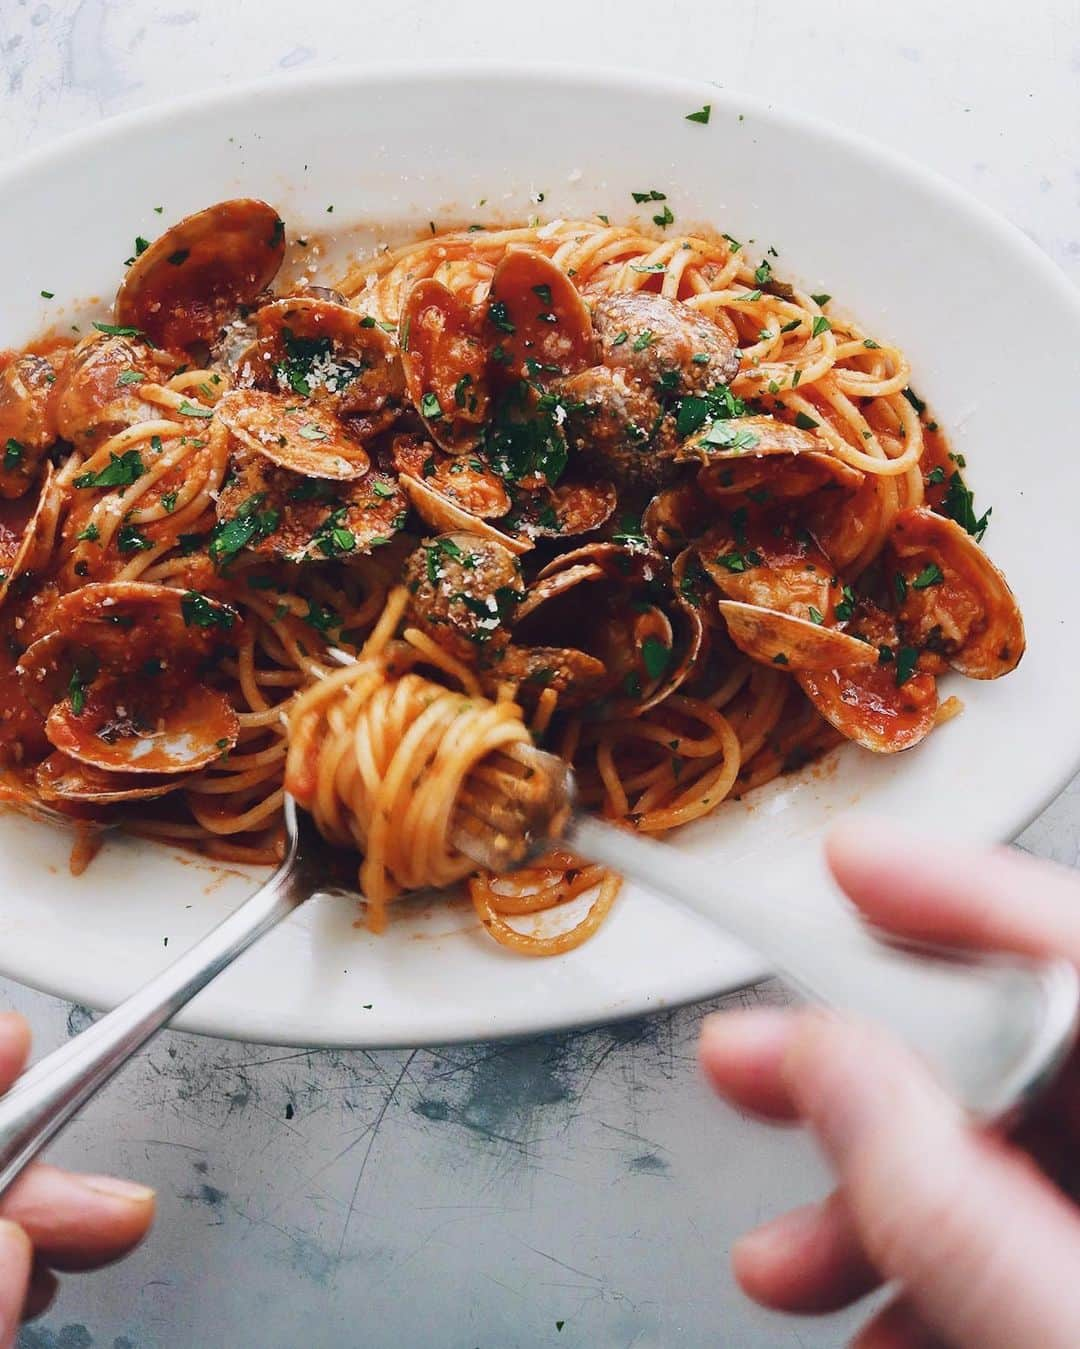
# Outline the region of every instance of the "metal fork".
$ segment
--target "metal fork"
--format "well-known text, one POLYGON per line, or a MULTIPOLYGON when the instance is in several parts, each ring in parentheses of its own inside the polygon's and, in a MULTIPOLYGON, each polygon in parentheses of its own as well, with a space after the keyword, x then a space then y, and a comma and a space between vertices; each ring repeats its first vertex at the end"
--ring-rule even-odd
MULTIPOLYGON (((818 1002, 871 1017, 892 1029, 933 1063, 960 1100, 980 1117, 998 1119, 1030 1099, 1057 1068, 1075 1038, 1079 979, 1070 964, 897 948, 877 939, 845 913, 812 915, 759 887, 752 901, 719 887, 679 850, 626 832, 573 810, 573 777, 562 760, 525 746, 478 770, 460 796, 451 838, 456 847, 479 863, 503 870, 529 862, 556 841, 580 856, 609 866, 658 894, 701 914, 764 955, 783 978, 818 1002)), ((346 856, 324 843, 310 819, 285 796, 287 851, 281 866, 255 894, 189 951, 84 1032, 30 1068, 0 1102, 0 1194, 88 1099, 198 992, 262 935, 312 895, 347 889, 346 856)))

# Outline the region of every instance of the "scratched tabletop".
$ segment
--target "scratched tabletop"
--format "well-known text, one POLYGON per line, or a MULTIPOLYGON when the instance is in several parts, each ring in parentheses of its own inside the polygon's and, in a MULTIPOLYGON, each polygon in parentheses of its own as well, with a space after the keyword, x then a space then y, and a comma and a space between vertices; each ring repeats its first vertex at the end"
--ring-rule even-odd
MULTIPOLYGON (((769 1130, 710 1100, 694 1066, 700 1018, 714 1007, 782 998, 773 984, 712 1004, 526 1043, 385 1052, 295 1051, 167 1033, 156 1039, 68 1130, 50 1156, 71 1167, 131 1175, 158 1188, 160 1217, 148 1242, 131 1259, 99 1275, 69 1277, 48 1316, 21 1332, 20 1349, 364 1348, 369 1349, 722 1346, 726 1349, 830 1349, 847 1341, 858 1316, 790 1320, 755 1310, 738 1293, 728 1267, 732 1240, 750 1224, 822 1194, 827 1178, 811 1147, 794 1132, 769 1130)), ((1077 281, 1080 277, 1080 8, 1071 0, 983 0, 978 9, 926 0, 891 7, 827 0, 805 7, 782 0, 666 0, 546 0, 541 11, 518 0, 156 0, 0 0, 0 156, 12 155, 115 113, 230 81, 346 63, 370 66, 401 57, 480 57, 629 65, 708 79, 853 126, 945 173, 1017 223, 1077 281)), ((92 1012, 0 980, 0 1002, 28 1015, 41 1053, 90 1024, 92 1012)), ((1075 865, 1080 786, 1077 781, 1019 840, 1028 850, 1075 865)))

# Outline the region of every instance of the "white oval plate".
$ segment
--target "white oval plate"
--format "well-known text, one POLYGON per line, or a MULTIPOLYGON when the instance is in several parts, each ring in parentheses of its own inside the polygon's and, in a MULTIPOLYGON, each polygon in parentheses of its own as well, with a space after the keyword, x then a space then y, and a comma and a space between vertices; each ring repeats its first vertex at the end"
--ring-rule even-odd
MULTIPOLYGON (((63 314, 61 303, 112 295, 133 240, 221 198, 250 193, 277 204, 292 233, 354 222, 389 224, 585 215, 631 216, 633 190, 663 190, 678 222, 709 222, 758 250, 778 249, 777 271, 832 294, 872 332, 897 343, 911 356, 915 384, 968 459, 979 508, 995 507, 986 546, 1006 571, 1025 611, 1030 648, 1017 673, 992 685, 955 680, 967 710, 914 752, 886 760, 848 748, 812 773, 777 784, 681 834, 675 844, 700 858, 703 882, 738 886, 752 904, 756 874, 811 906, 834 903, 820 869, 818 838, 833 817, 854 805, 892 816, 917 829, 982 840, 1011 837, 1064 785, 1080 758, 1075 682, 1080 646, 1072 546, 1080 472, 1071 432, 1080 422, 1080 302, 1064 278, 1019 232, 941 180, 854 136, 713 87, 626 75, 461 67, 328 74, 189 100, 116 120, 33 155, 0 174, 0 256, 6 259, 0 347, 22 343, 63 314), (1032 413, 1056 367, 1050 409, 1032 413), (713 107, 708 126, 685 120, 706 102, 713 107)), ((598 937, 564 958, 530 961, 507 953, 480 932, 463 909, 434 904, 397 919, 381 939, 355 929, 348 904, 319 898, 259 944, 195 1000, 176 1024, 206 1033, 301 1045, 398 1046, 530 1033, 646 1012, 736 987, 763 974, 758 960, 705 925, 630 887, 598 937)), ((67 838, 45 826, 10 817, 0 819, 0 971, 91 1006, 110 1007, 231 910, 253 888, 253 874, 225 873, 166 850, 118 839, 76 880, 67 873, 67 838)))

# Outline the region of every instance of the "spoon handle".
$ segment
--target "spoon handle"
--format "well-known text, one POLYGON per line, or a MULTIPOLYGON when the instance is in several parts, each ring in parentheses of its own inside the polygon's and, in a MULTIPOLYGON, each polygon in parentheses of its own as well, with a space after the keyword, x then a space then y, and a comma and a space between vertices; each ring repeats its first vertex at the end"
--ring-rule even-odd
POLYGON ((1080 990, 1076 970, 1065 962, 978 955, 887 943, 843 910, 812 912, 758 886, 720 889, 715 873, 690 856, 585 816, 575 815, 564 842, 576 854, 612 867, 662 897, 671 898, 713 922, 766 958, 784 979, 816 1002, 863 1016, 889 1028, 926 1059, 961 1102, 982 1119, 999 1119, 1033 1095, 1058 1066, 1075 1038, 1080 990))
POLYGON ((0 1194, 4 1193, 24 1168, 83 1104, 199 991, 259 937, 310 895, 311 883, 303 881, 295 842, 285 860, 260 889, 183 955, 86 1030, 32 1066, 0 1101, 0 1194))

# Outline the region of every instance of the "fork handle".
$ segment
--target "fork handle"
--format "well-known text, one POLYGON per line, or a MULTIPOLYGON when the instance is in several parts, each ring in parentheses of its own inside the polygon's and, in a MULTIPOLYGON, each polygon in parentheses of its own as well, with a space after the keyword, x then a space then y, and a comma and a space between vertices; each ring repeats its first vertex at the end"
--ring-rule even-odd
POLYGON ((999 1119, 1031 1097, 1055 1070, 1074 1040, 1078 1008, 1077 971, 1066 962, 979 955, 896 944, 881 940, 845 910, 810 911, 752 881, 740 884, 733 874, 643 837, 576 814, 563 841, 573 852, 614 869, 709 919, 762 955, 785 980, 817 1002, 873 1020, 891 1030, 925 1058, 963 1104, 981 1118, 999 1119))
POLYGON ((25 1167, 84 1103, 197 993, 259 937, 294 910, 311 892, 298 883, 297 856, 295 846, 267 882, 219 925, 155 977, 79 1035, 32 1066, 0 1101, 0 1194, 4 1193, 25 1167))

